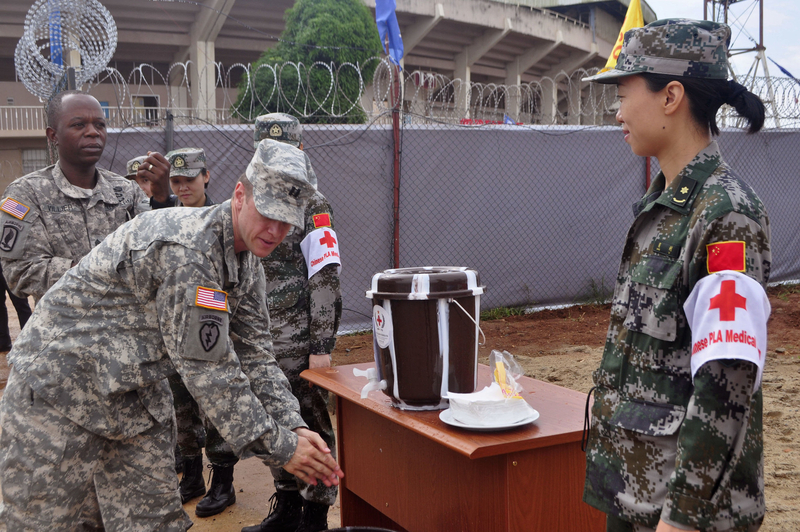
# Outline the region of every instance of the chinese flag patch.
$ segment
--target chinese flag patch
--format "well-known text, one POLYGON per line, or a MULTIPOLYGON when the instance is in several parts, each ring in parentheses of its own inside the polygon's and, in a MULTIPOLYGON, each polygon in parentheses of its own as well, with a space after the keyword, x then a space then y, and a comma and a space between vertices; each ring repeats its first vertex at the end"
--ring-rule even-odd
POLYGON ((330 227, 331 225, 330 219, 330 215, 326 213, 322 214, 317 214, 313 216, 313 222, 315 228, 326 227, 330 227))
POLYGON ((726 242, 719 242, 707 245, 707 268, 709 273, 713 273, 725 270, 730 270, 740 272, 745 272, 745 241, 728 241, 726 242))

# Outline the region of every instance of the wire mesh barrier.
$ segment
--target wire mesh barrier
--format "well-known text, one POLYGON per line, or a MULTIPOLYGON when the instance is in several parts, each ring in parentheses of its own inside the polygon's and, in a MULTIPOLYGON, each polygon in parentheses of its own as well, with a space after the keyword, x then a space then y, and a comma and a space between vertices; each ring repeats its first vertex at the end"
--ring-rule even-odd
MULTIPOLYGON (((457 125, 415 118, 415 123, 403 125, 399 190, 398 245, 395 249, 393 138, 391 126, 375 123, 360 125, 305 125, 304 142, 319 178, 319 188, 331 201, 343 259, 342 282, 344 304, 342 333, 368 327, 372 304, 364 297, 373 274, 395 266, 455 265, 476 268, 488 290, 482 301, 483 308, 566 304, 607 299, 613 286, 624 235, 632 219, 631 205, 645 192, 646 160, 632 155, 618 128, 577 126, 457 125)), ((759 192, 771 215, 774 263, 771 281, 800 280, 800 243, 793 228, 796 199, 786 192, 800 168, 793 154, 800 148, 800 131, 767 130, 752 137, 734 129, 725 130, 719 140, 726 160, 759 192)), ((206 150, 211 178, 208 194, 216 203, 226 200, 252 155, 252 128, 246 125, 200 126, 174 126, 174 147, 197 146, 206 150)), ((164 126, 112 130, 102 165, 121 173, 126 160, 150 150, 166 150, 164 126)), ((655 159, 651 173, 659 171, 655 159)))
MULTIPOLYGON (((464 84, 434 74, 404 73, 405 90, 398 131, 393 130, 389 90, 395 72, 379 67, 360 101, 369 118, 365 124, 304 124, 304 143, 319 178, 319 187, 331 202, 343 260, 342 281, 344 308, 342 333, 363 328, 370 324, 371 303, 365 296, 373 274, 395 266, 468 266, 477 269, 488 291, 481 301, 484 308, 566 304, 607 299, 613 286, 624 235, 632 219, 631 205, 645 192, 647 162, 633 155, 613 123, 616 100, 613 87, 589 86, 579 81, 587 71, 519 86, 464 84), (519 111, 511 120, 505 120, 510 108, 519 111)), ((166 152, 169 148, 198 147, 205 149, 211 178, 207 194, 217 203, 227 199, 253 153, 252 124, 234 122, 254 118, 231 106, 201 113, 190 107, 157 108, 125 114, 126 103, 119 100, 116 111, 109 105, 109 139, 100 165, 123 174, 125 161, 150 151, 166 152)), ((792 229, 796 202, 790 188, 800 166, 794 154, 800 149, 800 131, 784 128, 798 117, 793 85, 780 82, 768 86, 754 79, 754 91, 772 92, 782 126, 747 137, 723 109, 719 124, 726 126, 720 141, 724 158, 760 193, 772 218, 773 282, 800 279, 800 242, 792 229)), ((134 75, 127 81, 116 75, 117 94, 131 95, 130 82, 141 82, 134 75)), ((292 106, 287 99, 280 109, 305 117, 319 110, 292 106)), ((652 176, 658 171, 657 162, 653 160, 652 176)), ((274 72, 280 86, 280 68, 274 72)), ((166 88, 151 84, 154 91, 166 88)))
MULTIPOLYGON (((162 115, 168 110, 183 110, 173 113, 217 123, 252 122, 266 107, 273 111, 286 112, 310 121, 325 115, 326 122, 347 122, 346 118, 357 109, 370 121, 392 109, 391 89, 397 80, 403 91, 403 110, 410 121, 420 117, 457 123, 463 120, 502 122, 506 115, 518 123, 533 124, 612 125, 616 104, 616 91, 613 85, 590 84, 581 80, 597 72, 596 68, 578 70, 515 85, 466 82, 429 71, 397 71, 386 59, 374 57, 361 64, 298 63, 224 66, 220 63, 196 65, 189 61, 165 65, 138 64, 125 74, 109 66, 86 85, 89 92, 112 85, 114 98, 110 108, 117 107, 119 116, 110 116, 113 126, 121 127, 132 123, 129 109, 146 107, 140 101, 149 97, 157 102, 162 115), (192 77, 213 82, 191 84, 192 77), (351 86, 357 86, 357 94, 352 94, 351 86)), ((768 125, 776 127, 797 127, 800 116, 800 85, 791 78, 749 76, 738 80, 766 103, 768 125)), ((720 109, 719 123, 736 127, 735 114, 729 106, 720 109)))

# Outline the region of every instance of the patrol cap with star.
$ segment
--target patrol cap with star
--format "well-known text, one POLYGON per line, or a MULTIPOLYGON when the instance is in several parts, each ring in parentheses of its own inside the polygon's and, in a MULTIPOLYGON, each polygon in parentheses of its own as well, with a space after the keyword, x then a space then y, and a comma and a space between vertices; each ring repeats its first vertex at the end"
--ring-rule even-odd
POLYGON ((254 141, 254 147, 257 148, 260 141, 264 139, 270 139, 291 144, 298 148, 302 142, 302 127, 297 118, 291 115, 284 113, 271 113, 263 115, 257 117, 255 122, 254 141))
POLYGON ((253 157, 246 170, 247 179, 253 185, 253 197, 256 208, 261 215, 271 219, 285 222, 301 229, 304 229, 304 214, 306 203, 315 190, 308 180, 306 158, 302 151, 288 144, 268 139, 260 141, 253 157))
POLYGON ((199 148, 183 148, 170 151, 165 156, 170 165, 170 176, 181 176, 196 177, 206 166, 206 158, 204 150, 199 148))
POLYGON ((126 177, 130 179, 136 178, 135 177, 141 164, 143 163, 147 156, 142 156, 131 159, 127 162, 126 167, 126 177))
POLYGON ((631 29, 625 33, 622 47, 615 68, 583 79, 600 83, 616 83, 620 77, 649 73, 684 77, 727 80, 729 70, 727 52, 731 36, 730 28, 724 24, 711 21, 684 19, 661 19, 642 27, 631 29))

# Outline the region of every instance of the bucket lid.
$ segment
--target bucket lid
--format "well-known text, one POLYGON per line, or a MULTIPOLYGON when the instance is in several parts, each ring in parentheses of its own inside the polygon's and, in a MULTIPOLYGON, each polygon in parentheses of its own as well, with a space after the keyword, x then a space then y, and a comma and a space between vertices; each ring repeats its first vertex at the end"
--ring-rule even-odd
POLYGON ((370 290, 366 291, 366 298, 420 300, 467 297, 483 294, 485 287, 480 285, 480 280, 477 271, 464 267, 437 267, 415 267, 386 270, 373 276, 370 290))

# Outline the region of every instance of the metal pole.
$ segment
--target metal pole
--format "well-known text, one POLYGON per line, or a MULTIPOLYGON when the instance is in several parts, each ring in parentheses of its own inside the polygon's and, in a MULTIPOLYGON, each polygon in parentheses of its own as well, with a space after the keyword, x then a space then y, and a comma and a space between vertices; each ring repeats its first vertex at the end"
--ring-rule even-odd
POLYGON ((167 117, 165 131, 165 147, 167 152, 172 151, 173 149, 174 127, 174 118, 173 114, 169 111, 167 111, 167 117))
POLYGON ((392 110, 392 117, 393 139, 394 148, 393 151, 393 171, 394 175, 393 198, 393 220, 394 224, 393 245, 393 262, 394 268, 399 268, 399 227, 400 221, 399 212, 400 190, 400 157, 401 153, 400 140, 400 109, 402 102, 400 95, 400 78, 401 74, 400 67, 397 65, 394 83, 392 110))

